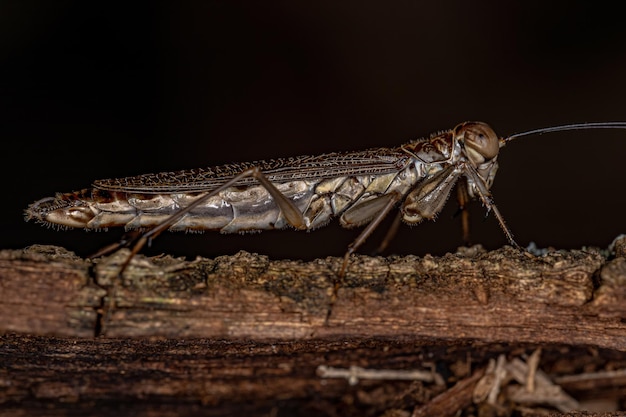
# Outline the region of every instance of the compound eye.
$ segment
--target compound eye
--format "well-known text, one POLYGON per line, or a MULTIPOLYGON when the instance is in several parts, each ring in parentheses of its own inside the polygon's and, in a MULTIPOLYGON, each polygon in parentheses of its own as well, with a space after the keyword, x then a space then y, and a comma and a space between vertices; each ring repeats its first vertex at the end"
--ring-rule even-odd
POLYGON ((491 127, 485 123, 479 122, 469 122, 459 125, 456 129, 457 137, 463 140, 465 147, 468 152, 468 156, 474 164, 479 164, 492 159, 497 156, 500 147, 498 137, 491 127))

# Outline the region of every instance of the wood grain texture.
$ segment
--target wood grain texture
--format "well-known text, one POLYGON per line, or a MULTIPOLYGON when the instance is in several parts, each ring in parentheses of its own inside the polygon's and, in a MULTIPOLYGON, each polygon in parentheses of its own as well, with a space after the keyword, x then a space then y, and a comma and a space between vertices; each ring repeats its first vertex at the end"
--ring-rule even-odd
MULTIPOLYGON (((477 247, 441 257, 353 257, 346 277, 338 283, 335 273, 342 259, 328 258, 311 262, 277 261, 245 252, 213 259, 136 258, 122 277, 116 274, 127 251, 93 261, 81 259, 61 248, 44 246, 0 252, 0 415, 75 414, 98 409, 97 416, 109 413, 160 415, 192 414, 307 415, 412 415, 436 410, 442 415, 496 408, 501 415, 526 410, 551 410, 540 404, 514 406, 501 395, 502 405, 472 403, 468 398, 478 377, 498 355, 525 360, 538 346, 543 350, 539 367, 583 404, 600 392, 611 397, 616 410, 624 400, 626 359, 626 262, 619 242, 610 258, 598 250, 552 251, 539 257, 507 247, 488 253, 477 247), (439 382, 359 380, 353 387, 348 380, 323 378, 316 371, 320 365, 342 369, 357 366, 375 373, 377 369, 432 371, 439 382), (463 402, 453 401, 455 386, 463 392, 463 402), (339 284, 336 299, 332 299, 335 284, 339 284)), ((519 385, 501 392, 519 392, 519 385)))
POLYGON ((139 255, 121 277, 116 274, 127 252, 123 250, 113 256, 93 261, 83 260, 59 248, 36 246, 23 251, 3 251, 0 255, 0 279, 3 295, 0 301, 1 331, 15 331, 33 334, 83 337, 96 335, 97 331, 108 337, 165 337, 258 338, 284 340, 345 336, 439 338, 475 339, 492 342, 571 343, 626 350, 626 326, 623 322, 626 270, 624 257, 609 261, 597 250, 551 252, 541 257, 506 247, 496 251, 420 257, 411 256, 392 258, 355 256, 333 302, 333 289, 340 258, 327 258, 311 262, 289 261, 271 261, 267 257, 241 252, 235 255, 189 261, 167 257, 149 259, 139 255))

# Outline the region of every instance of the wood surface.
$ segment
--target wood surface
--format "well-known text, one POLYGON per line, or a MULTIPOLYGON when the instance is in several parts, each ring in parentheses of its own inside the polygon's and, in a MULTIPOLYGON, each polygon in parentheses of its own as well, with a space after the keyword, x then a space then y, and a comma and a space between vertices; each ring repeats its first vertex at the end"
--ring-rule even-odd
POLYGON ((8 416, 44 411, 57 415, 91 410, 152 415, 186 414, 315 415, 452 415, 512 415, 553 412, 557 415, 588 409, 623 410, 626 385, 626 239, 617 240, 612 253, 593 248, 532 254, 509 247, 487 253, 478 246, 440 257, 353 257, 344 279, 337 278, 341 258, 327 258, 311 262, 271 260, 264 256, 242 252, 232 256, 188 261, 167 256, 151 258, 138 255, 120 278, 118 271, 128 252, 124 250, 104 258, 86 261, 59 247, 42 246, 0 251, 0 410, 8 416), (404 371, 429 373, 429 380, 402 380, 404 371), (332 367, 338 378, 321 372, 332 367), (519 376, 542 373, 544 379, 519 376))

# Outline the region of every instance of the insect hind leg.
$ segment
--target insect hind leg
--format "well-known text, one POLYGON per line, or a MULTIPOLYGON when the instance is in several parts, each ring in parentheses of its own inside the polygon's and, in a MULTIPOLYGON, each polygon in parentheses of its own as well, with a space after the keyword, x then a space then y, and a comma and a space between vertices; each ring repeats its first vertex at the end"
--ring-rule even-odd
POLYGON ((119 241, 108 245, 100 249, 96 252, 88 256, 89 259, 92 259, 108 255, 112 253, 121 248, 128 247, 133 244, 136 240, 140 238, 142 231, 138 230, 133 230, 125 233, 119 241))

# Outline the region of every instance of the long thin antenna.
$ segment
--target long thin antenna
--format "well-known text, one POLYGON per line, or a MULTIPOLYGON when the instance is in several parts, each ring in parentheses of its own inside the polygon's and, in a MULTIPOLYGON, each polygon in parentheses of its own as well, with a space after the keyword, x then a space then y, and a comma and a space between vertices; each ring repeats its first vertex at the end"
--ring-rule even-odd
POLYGON ((504 142, 508 142, 519 137, 533 135, 540 135, 546 133, 561 131, 576 130, 599 129, 626 129, 626 122, 589 122, 585 123, 579 123, 550 127, 536 129, 511 135, 511 136, 504 138, 504 142))

